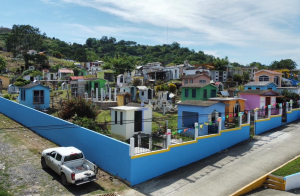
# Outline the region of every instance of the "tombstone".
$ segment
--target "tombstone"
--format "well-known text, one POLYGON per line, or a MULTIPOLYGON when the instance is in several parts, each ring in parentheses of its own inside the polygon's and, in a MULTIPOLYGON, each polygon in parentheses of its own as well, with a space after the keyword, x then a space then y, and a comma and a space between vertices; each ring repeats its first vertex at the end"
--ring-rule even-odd
POLYGON ((8 92, 9 94, 13 94, 17 93, 18 89, 18 87, 12 84, 11 83, 8 87, 8 92))
POLYGON ((65 82, 64 81, 61 85, 61 90, 68 90, 68 84, 65 82))

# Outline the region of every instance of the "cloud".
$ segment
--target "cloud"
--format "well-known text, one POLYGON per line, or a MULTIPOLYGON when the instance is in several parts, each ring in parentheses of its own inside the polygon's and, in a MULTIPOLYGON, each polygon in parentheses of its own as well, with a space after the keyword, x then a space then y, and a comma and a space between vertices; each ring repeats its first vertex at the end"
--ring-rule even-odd
MULTIPOLYGON (((288 55, 284 50, 291 51, 297 51, 300 46, 299 32, 300 0, 289 0, 285 1, 279 0, 250 0, 252 1, 222 0, 152 0, 145 1, 135 0, 41 0, 48 2, 59 2, 65 4, 72 4, 92 8, 118 17, 126 21, 131 22, 131 27, 127 26, 124 30, 125 35, 144 36, 157 41, 159 43, 170 43, 174 40, 180 42, 184 45, 218 45, 223 44, 227 46, 238 48, 249 48, 249 50, 257 50, 257 55, 275 55, 274 47, 279 54, 288 55), (151 31, 147 32, 143 32, 136 26, 147 26, 151 27, 151 31), (155 32, 154 28, 160 29, 159 33, 155 32), (284 51, 281 54, 280 50, 284 51)), ((120 26, 113 26, 109 27, 102 27, 98 30, 116 35, 119 35, 120 26)), ((300 61, 300 57, 296 58, 300 61)), ((216 50, 221 52, 221 49, 216 50)), ((226 50, 221 53, 226 53, 226 50)))

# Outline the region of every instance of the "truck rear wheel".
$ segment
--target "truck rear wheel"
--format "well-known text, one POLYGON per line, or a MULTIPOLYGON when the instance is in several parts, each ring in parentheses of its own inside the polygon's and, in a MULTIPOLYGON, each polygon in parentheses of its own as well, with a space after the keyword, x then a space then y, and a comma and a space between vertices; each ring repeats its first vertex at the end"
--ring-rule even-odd
POLYGON ((64 173, 62 173, 61 176, 61 182, 64 186, 68 186, 69 184, 69 182, 68 182, 64 173))
POLYGON ((46 162, 44 158, 41 158, 41 165, 43 169, 47 169, 48 167, 46 164, 46 162))

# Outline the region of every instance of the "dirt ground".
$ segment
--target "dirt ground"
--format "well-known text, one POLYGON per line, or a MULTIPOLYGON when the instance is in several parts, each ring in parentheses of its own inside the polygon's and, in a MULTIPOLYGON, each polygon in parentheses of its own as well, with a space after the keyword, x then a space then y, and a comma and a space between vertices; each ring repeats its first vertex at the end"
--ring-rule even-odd
POLYGON ((130 189, 126 184, 110 175, 100 169, 97 176, 98 180, 94 182, 89 183, 78 186, 72 185, 65 187, 60 183, 60 177, 50 169, 43 170, 40 164, 40 160, 41 152, 45 149, 58 146, 57 145, 38 135, 12 120, 1 114, 0 115, 0 187, 13 195, 101 195, 107 193, 111 193, 122 194, 123 191, 130 189))

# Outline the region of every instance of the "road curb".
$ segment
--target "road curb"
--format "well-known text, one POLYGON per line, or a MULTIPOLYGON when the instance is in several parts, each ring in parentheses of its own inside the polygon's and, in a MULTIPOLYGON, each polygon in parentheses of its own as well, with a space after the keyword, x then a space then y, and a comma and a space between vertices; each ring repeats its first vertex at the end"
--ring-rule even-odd
POLYGON ((266 180, 268 175, 269 175, 275 171, 286 165, 291 162, 300 157, 300 155, 297 156, 280 166, 266 174, 255 180, 248 184, 242 188, 238 190, 229 196, 239 196, 247 193, 262 186, 265 181, 266 180))

